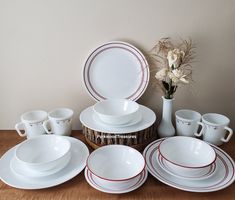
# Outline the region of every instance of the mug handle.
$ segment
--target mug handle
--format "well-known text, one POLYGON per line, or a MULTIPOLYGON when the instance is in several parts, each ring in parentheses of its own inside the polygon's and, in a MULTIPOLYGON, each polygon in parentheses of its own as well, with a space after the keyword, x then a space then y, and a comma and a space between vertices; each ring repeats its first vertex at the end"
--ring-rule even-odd
POLYGON ((17 132, 21 137, 25 137, 26 136, 26 132, 25 130, 23 134, 21 130, 20 131, 20 126, 24 125, 22 124, 24 123, 20 122, 16 124, 15 127, 15 128, 17 132))
POLYGON ((52 134, 52 131, 49 131, 48 128, 48 124, 50 127, 50 120, 47 120, 43 122, 43 127, 47 134, 52 134))
POLYGON ((204 131, 205 126, 202 122, 198 122, 196 123, 200 126, 201 124, 202 127, 200 132, 198 134, 197 132, 193 134, 196 136, 199 137, 203 134, 203 129, 204 131))
POLYGON ((226 142, 228 142, 232 136, 233 134, 233 130, 230 128, 226 126, 223 128, 229 132, 229 136, 228 134, 227 138, 222 138, 221 141, 226 142))

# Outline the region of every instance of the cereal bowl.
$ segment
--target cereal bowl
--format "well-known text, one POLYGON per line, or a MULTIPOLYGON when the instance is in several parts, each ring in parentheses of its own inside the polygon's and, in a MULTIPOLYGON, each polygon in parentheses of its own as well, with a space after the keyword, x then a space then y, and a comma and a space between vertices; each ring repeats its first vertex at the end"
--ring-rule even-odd
POLYGON ((182 136, 178 136, 169 138, 163 140, 159 146, 159 152, 161 156, 164 160, 167 166, 173 171, 179 175, 190 177, 199 177, 203 174, 205 170, 215 162, 216 158, 216 154, 214 150, 210 145, 203 141, 195 138, 182 136))
POLYGON ((69 159, 70 159, 70 154, 71 144, 67 139, 62 136, 48 135, 44 135, 46 136, 40 136, 35 138, 29 139, 23 142, 18 146, 17 147, 15 151, 15 158, 19 161, 21 165, 26 167, 32 170, 38 171, 40 172, 55 169, 55 168, 60 166, 61 165, 69 159))
POLYGON ((131 121, 137 114, 139 110, 139 104, 133 101, 125 99, 109 99, 96 103, 93 107, 94 113, 99 117, 101 121, 107 124, 116 125, 126 124, 127 123, 131 121))

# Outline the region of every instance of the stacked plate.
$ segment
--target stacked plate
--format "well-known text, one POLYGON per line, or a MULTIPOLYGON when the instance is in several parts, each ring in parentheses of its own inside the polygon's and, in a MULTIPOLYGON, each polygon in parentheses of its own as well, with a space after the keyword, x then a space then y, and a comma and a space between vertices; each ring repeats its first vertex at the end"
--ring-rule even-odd
POLYGON ((145 167, 145 160, 143 156, 136 150, 130 147, 122 145, 108 145, 98 149, 91 153, 87 160, 87 166, 85 170, 85 177, 87 181, 91 186, 100 191, 108 193, 114 193, 118 194, 132 191, 140 187, 144 183, 147 178, 147 171, 145 167))
POLYGON ((8 151, 3 155, 0 161, 1 168, 0 173, 1 180, 7 184, 13 187, 24 189, 38 189, 50 187, 60 184, 72 178, 78 174, 84 169, 85 165, 89 152, 85 144, 78 140, 74 138, 64 136, 47 135, 41 136, 35 138, 29 139, 19 144, 8 151))
POLYGON ((148 145, 145 149, 143 153, 147 163, 147 167, 150 173, 156 178, 162 182, 173 187, 186 191, 199 192, 210 192, 220 190, 228 186, 234 182, 235 165, 233 159, 219 148, 195 138, 180 136, 157 140, 148 145))

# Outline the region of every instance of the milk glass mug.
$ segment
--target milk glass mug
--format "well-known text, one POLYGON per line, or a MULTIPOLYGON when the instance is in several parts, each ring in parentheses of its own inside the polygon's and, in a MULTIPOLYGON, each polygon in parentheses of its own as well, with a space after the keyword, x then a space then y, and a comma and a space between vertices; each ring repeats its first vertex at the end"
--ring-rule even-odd
POLYGON ((71 135, 72 125, 73 110, 66 108, 58 108, 53 110, 48 113, 48 120, 44 121, 43 126, 45 130, 48 134, 54 134, 58 135, 67 136, 71 135))
POLYGON ((26 136, 28 139, 31 138, 45 134, 46 134, 46 132, 43 127, 43 123, 47 118, 47 112, 39 110, 35 110, 37 111, 30 111, 25 113, 21 115, 21 122, 17 123, 15 126, 15 128, 19 135, 22 137, 26 136), (22 129, 24 130, 22 133, 22 129))
POLYGON ((233 134, 233 130, 230 128, 228 126, 230 122, 230 120, 225 116, 220 114, 214 113, 207 113, 202 116, 202 121, 205 127, 203 131, 200 132, 202 133, 195 133, 196 136, 200 136, 203 135, 203 140, 207 142, 211 143, 218 146, 223 144, 223 142, 228 142, 231 138, 233 134), (227 133, 228 131, 228 135, 227 133))
POLYGON ((200 124, 201 125, 203 131, 204 125, 204 124, 200 122, 201 120, 201 114, 197 112, 192 110, 188 110, 184 109, 185 110, 179 110, 175 112, 176 122, 176 127, 177 135, 181 136, 185 136, 194 137, 194 132, 195 134, 198 130, 200 124))

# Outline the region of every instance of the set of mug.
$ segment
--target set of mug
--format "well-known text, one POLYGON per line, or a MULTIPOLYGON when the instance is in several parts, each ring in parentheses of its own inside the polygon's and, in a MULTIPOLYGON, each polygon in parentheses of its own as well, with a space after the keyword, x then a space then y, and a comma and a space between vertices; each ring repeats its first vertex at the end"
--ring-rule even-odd
POLYGON ((45 111, 40 110, 32 111, 27 112, 21 115, 21 122, 17 123, 15 126, 15 128, 19 135, 23 137, 25 136, 28 138, 32 138, 40 135, 47 134, 52 134, 68 136, 71 135, 73 111, 71 109, 65 108, 58 108, 53 110, 48 113, 45 111))
POLYGON ((228 142, 232 136, 233 135, 233 131, 232 129, 228 127, 230 120, 225 116, 220 114, 214 113, 208 113, 201 116, 201 114, 195 111, 191 110, 179 110, 175 112, 176 122, 176 127, 177 135, 194 137, 195 136, 199 137, 202 136, 203 140, 218 146, 223 144, 223 142, 228 142), (199 126, 201 126, 201 129, 199 133, 198 132, 199 126))

